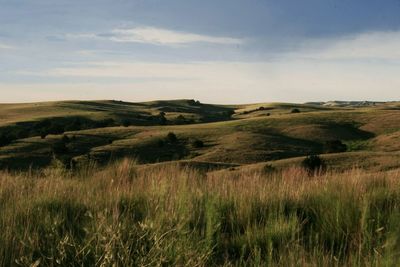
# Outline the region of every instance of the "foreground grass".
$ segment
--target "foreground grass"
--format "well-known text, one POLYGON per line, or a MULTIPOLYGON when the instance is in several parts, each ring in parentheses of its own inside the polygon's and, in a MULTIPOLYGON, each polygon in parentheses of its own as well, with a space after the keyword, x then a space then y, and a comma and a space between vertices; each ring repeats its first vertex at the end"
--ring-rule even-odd
POLYGON ((207 175, 191 170, 172 166, 141 170, 129 159, 102 169, 87 167, 73 174, 54 166, 39 173, 0 173, 0 266, 239 266, 398 266, 400 262, 400 172, 396 171, 370 174, 355 170, 340 174, 330 173, 310 177, 297 168, 274 174, 250 173, 211 173, 207 175))

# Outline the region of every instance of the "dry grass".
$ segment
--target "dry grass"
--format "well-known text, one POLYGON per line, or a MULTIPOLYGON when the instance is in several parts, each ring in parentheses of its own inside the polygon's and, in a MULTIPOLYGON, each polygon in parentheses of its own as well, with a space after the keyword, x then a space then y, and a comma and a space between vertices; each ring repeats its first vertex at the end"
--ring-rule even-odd
POLYGON ((0 266, 7 266, 241 266, 395 266, 399 264, 400 202, 400 171, 370 173, 355 169, 340 174, 326 173, 310 177, 302 169, 292 168, 279 173, 263 174, 259 172, 247 173, 233 172, 200 173, 190 169, 169 165, 155 169, 139 169, 134 161, 126 159, 102 169, 89 165, 72 174, 56 165, 40 172, 29 172, 13 174, 5 172, 0 173, 0 266))

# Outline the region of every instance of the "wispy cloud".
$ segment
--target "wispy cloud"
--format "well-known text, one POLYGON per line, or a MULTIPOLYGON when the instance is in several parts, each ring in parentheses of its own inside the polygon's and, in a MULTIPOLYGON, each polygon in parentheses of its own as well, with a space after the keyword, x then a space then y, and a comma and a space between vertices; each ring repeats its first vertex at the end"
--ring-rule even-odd
POLYGON ((254 61, 210 61, 194 62, 186 61, 174 62, 119 60, 115 58, 111 60, 95 58, 92 62, 70 63, 46 70, 19 72, 18 75, 34 76, 37 80, 50 78, 54 81, 59 80, 59 84, 12 85, 0 84, 0 91, 5 90, 10 94, 23 87, 27 91, 42 90, 38 88, 56 88, 69 93, 63 98, 115 98, 131 100, 142 100, 158 98, 198 98, 205 101, 230 103, 237 102, 282 101, 313 101, 339 99, 356 100, 380 100, 399 99, 400 78, 398 74, 400 62, 400 54, 396 48, 400 46, 399 32, 381 32, 379 33, 367 33, 344 38, 317 40, 310 40, 295 51, 278 55, 274 59, 254 61))
POLYGON ((183 45, 193 43, 207 43, 225 45, 239 45, 245 42, 243 39, 223 36, 217 36, 205 35, 193 33, 177 31, 162 28, 152 27, 134 27, 136 28, 114 29, 110 32, 94 34, 95 33, 72 34, 68 34, 66 37, 70 39, 76 38, 97 39, 109 40, 114 42, 127 43, 142 43, 156 45, 163 45, 170 46, 183 45))
POLYGON ((8 45, 0 43, 0 50, 8 50, 15 49, 15 47, 13 46, 8 45))
POLYGON ((150 27, 136 27, 138 28, 124 29, 117 29, 113 30, 110 39, 117 42, 129 42, 146 43, 162 45, 175 45, 193 43, 199 42, 230 45, 241 44, 244 42, 242 39, 227 37, 220 37, 205 35, 176 31, 169 30, 160 28, 150 27))
POLYGON ((332 39, 319 39, 309 40, 303 43, 299 50, 290 55, 296 54, 297 56, 301 56, 313 58, 321 60, 400 60, 400 31, 388 31, 386 32, 369 32, 332 39))
POLYGON ((84 88, 96 94, 97 98, 111 98, 132 99, 139 96, 141 100, 156 98, 171 98, 194 97, 207 101, 228 103, 241 102, 278 101, 313 101, 339 99, 359 100, 361 98, 372 100, 383 100, 400 97, 398 90, 400 83, 397 66, 383 63, 370 64, 358 63, 347 64, 339 61, 319 61, 303 59, 286 58, 279 61, 263 62, 202 62, 180 63, 138 62, 101 62, 51 69, 37 74, 47 78, 52 77, 70 81, 81 81, 86 78, 91 84, 66 84, 62 88, 84 88))

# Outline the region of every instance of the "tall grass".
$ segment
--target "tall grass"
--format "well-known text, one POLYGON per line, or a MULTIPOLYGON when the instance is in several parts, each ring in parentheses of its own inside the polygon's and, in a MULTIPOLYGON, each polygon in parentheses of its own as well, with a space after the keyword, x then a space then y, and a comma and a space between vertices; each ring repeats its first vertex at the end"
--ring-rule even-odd
POLYGON ((263 174, 256 173, 217 172, 206 174, 175 166, 141 169, 131 160, 124 160, 101 169, 91 165, 73 173, 64 170, 56 165, 40 172, 13 173, 0 172, 0 266, 7 266, 350 266, 400 266, 400 171, 366 173, 360 170, 350 170, 345 173, 327 173, 311 177, 300 169, 292 169, 278 173, 263 174))

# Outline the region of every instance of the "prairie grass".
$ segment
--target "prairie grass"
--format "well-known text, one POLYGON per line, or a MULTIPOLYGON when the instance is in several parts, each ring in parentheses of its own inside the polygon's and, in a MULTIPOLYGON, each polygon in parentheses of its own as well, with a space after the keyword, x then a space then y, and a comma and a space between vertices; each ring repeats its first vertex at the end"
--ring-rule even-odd
POLYGON ((133 160, 126 159, 102 169, 90 164, 74 172, 66 171, 56 164, 40 172, 0 173, 0 266, 400 266, 400 171, 369 173, 356 169, 341 173, 331 173, 317 174, 311 177, 301 169, 295 168, 273 173, 202 172, 170 165, 153 169, 140 169, 133 160))

